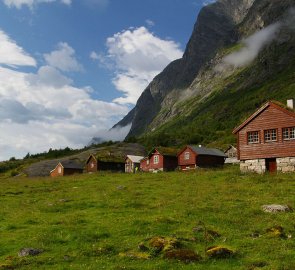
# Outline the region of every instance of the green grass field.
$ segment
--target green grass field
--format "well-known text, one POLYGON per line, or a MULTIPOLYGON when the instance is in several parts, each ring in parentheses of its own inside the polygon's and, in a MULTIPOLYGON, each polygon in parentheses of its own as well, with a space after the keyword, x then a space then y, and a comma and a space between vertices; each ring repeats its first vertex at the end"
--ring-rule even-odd
POLYGON ((272 214, 261 211, 261 205, 275 203, 295 206, 295 174, 277 175, 242 175, 237 167, 229 167, 222 170, 201 171, 186 173, 132 174, 97 174, 66 177, 57 179, 43 178, 34 179, 20 178, 0 179, 0 269, 158 269, 281 269, 288 270, 295 269, 295 216, 294 212, 272 214), (176 260, 169 260, 149 246, 150 239, 157 236, 177 238, 181 249, 190 249, 202 256, 202 260, 192 263, 187 263, 176 260), (236 251, 233 256, 223 259, 213 259, 204 255, 204 248, 215 245, 221 245, 236 251), (43 248, 43 253, 37 256, 18 257, 18 251, 23 247, 43 248), (219 237, 205 238, 203 232, 192 230, 202 222, 207 229, 220 233, 219 237), (139 242, 149 248, 146 254, 151 255, 149 259, 137 258, 139 242), (266 231, 275 226, 283 226, 285 237, 280 237, 266 231))

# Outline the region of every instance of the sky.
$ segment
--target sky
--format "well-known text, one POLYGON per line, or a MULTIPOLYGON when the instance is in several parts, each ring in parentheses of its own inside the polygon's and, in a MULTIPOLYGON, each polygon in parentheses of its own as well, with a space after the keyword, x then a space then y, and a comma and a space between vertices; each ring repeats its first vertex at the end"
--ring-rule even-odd
POLYGON ((126 128, 116 134, 106 132, 110 128, 126 115, 134 106, 138 98, 149 82, 173 60, 181 58, 193 29, 198 13, 203 6, 209 4, 212 0, 149 0, 143 1, 129 0, 0 0, 0 160, 6 160, 12 157, 21 158, 28 153, 38 153, 46 151, 50 148, 56 149, 68 147, 79 148, 86 146, 93 136, 108 139, 122 139, 127 132, 126 128))

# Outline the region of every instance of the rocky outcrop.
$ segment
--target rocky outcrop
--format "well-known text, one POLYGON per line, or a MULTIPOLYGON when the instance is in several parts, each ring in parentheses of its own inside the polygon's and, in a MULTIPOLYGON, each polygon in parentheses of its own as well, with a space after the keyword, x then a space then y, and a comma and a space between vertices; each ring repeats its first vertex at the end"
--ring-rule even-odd
POLYGON ((173 91, 179 92, 176 96, 180 95, 183 90, 188 88, 197 76, 200 70, 208 61, 214 57, 219 48, 227 46, 236 42, 238 38, 237 26, 243 19, 246 15, 254 0, 222 0, 214 4, 204 7, 200 12, 191 37, 188 43, 184 54, 182 58, 171 63, 156 77, 144 91, 138 101, 134 109, 121 121, 117 125, 123 126, 132 122, 132 126, 130 131, 129 136, 138 135, 144 132, 162 108, 162 104, 168 105, 174 102, 174 99, 166 100, 166 96, 173 91))
MULTIPOLYGON (((156 131, 166 123, 171 123, 171 120, 183 115, 191 121, 199 116, 198 110, 203 111, 211 108, 215 110, 218 106, 212 105, 213 100, 207 99, 213 92, 226 92, 225 100, 230 97, 228 91, 241 91, 241 97, 246 89, 261 86, 268 80, 286 69, 288 65, 292 65, 291 61, 294 50, 294 32, 290 32, 290 27, 286 28, 287 12, 295 4, 293 0, 220 0, 215 3, 204 7, 200 12, 191 37, 182 58, 171 63, 152 81, 142 94, 133 110, 116 125, 124 126, 133 123, 128 137, 141 135, 148 131, 156 131), (248 36, 265 27, 278 21, 283 23, 280 34, 272 46, 267 47, 259 56, 257 61, 252 67, 245 70, 225 69, 217 69, 228 50, 233 47, 243 38, 248 36), (209 104, 200 106, 204 100, 209 104), (190 99, 189 105, 183 103, 190 99)), ((218 117, 226 114, 230 109, 220 104, 219 108, 218 117)), ((250 105, 244 110, 250 110, 255 104, 250 105)), ((238 98, 231 96, 233 100, 238 98)), ((274 94, 269 96, 273 98, 274 94)))

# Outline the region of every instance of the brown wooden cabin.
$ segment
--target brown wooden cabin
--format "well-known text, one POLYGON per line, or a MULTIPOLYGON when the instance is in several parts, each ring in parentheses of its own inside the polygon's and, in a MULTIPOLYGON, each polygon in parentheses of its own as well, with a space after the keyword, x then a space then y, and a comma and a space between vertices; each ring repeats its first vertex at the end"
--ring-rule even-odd
POLYGON ((134 173, 140 170, 140 161, 145 158, 143 156, 127 155, 125 161, 125 172, 128 173, 134 173))
POLYGON ((82 164, 79 164, 78 162, 71 160, 67 160, 69 161, 62 161, 57 164, 55 168, 51 171, 50 172, 50 176, 53 177, 64 176, 76 174, 82 174, 84 169, 82 164))
POLYGON ((195 169, 199 167, 211 167, 222 166, 224 163, 226 156, 223 152, 217 149, 198 146, 188 145, 178 153, 178 165, 181 171, 195 169))
POLYGON ((148 156, 141 160, 140 165, 140 170, 143 171, 148 172, 148 171, 152 172, 161 171, 172 171, 176 169, 178 165, 177 156, 177 154, 178 150, 173 148, 163 147, 156 147, 158 148, 154 148, 149 152, 148 156))
POLYGON ((113 156, 101 157, 97 157, 91 154, 86 162, 86 170, 88 173, 100 171, 122 172, 126 171, 125 170, 125 163, 124 158, 120 157, 113 156))
POLYGON ((237 136, 238 150, 238 159, 240 159, 240 167, 242 172, 252 172, 263 173, 267 171, 273 172, 277 171, 288 172, 295 172, 295 114, 292 100, 288 100, 289 108, 280 103, 273 101, 269 101, 266 103, 255 112, 245 121, 241 125, 234 129, 233 133, 237 136))

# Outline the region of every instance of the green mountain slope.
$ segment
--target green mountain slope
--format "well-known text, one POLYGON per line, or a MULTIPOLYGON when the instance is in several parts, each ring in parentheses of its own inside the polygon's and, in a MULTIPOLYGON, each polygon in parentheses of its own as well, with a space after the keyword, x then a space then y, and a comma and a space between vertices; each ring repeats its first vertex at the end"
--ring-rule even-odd
MULTIPOLYGON (((158 94, 154 96, 151 90, 154 84, 159 87, 161 76, 165 76, 166 70, 152 81, 150 88, 146 89, 135 108, 126 118, 130 119, 132 113, 136 115, 132 122, 132 127, 127 139, 132 140, 134 135, 141 142, 148 146, 157 145, 165 145, 194 143, 203 144, 225 148, 230 143, 235 143, 235 138, 231 133, 234 127, 251 114, 267 100, 277 100, 285 104, 287 99, 295 98, 295 21, 295 0, 278 1, 262 0, 249 1, 243 0, 244 10, 240 8, 241 1, 231 0, 221 0, 201 13, 184 57, 199 57, 191 51, 198 51, 198 40, 202 43, 199 36, 209 34, 200 30, 205 22, 209 23, 210 15, 215 20, 217 15, 226 14, 227 21, 232 18, 231 31, 221 38, 216 32, 210 43, 211 45, 214 39, 220 45, 210 49, 210 56, 206 61, 202 60, 195 72, 194 78, 189 86, 181 87, 179 82, 167 90, 167 85, 164 93, 159 89, 158 94), (224 62, 226 57, 245 49, 244 46, 257 49, 257 53, 249 63, 234 66, 224 62), (153 95, 153 101, 150 97, 145 104, 145 95, 153 95), (242 14, 237 18, 235 17, 238 12, 242 14), (161 100, 156 96, 162 93, 161 100), (204 21, 204 13, 208 15, 204 21), (227 42, 219 42, 223 38, 227 42), (149 107, 154 109, 149 112, 149 107), (264 42, 260 41, 264 38, 264 42)), ((189 65, 182 68, 188 73, 191 72, 189 65)))

